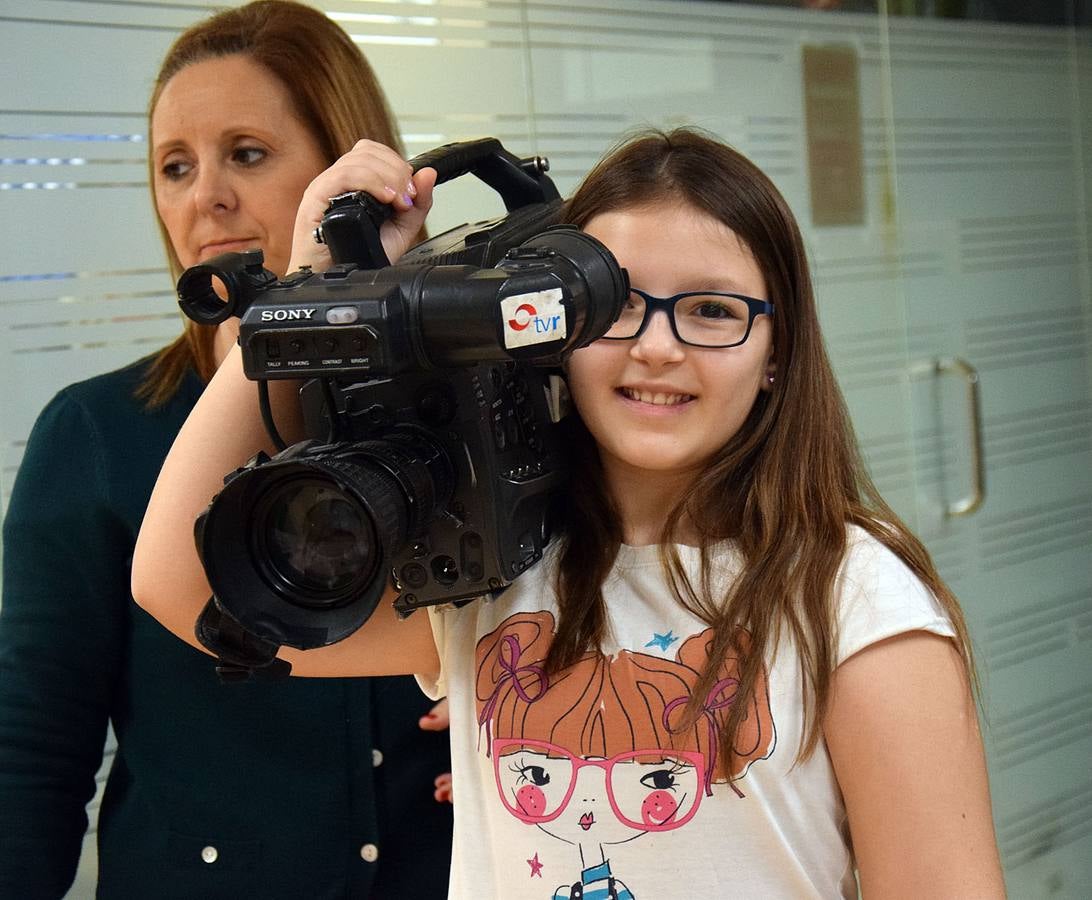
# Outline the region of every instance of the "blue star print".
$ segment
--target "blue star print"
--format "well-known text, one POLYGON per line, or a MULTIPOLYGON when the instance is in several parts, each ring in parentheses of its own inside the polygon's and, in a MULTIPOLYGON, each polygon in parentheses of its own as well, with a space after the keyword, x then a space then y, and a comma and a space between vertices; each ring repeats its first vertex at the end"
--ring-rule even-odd
POLYGON ((656 646, 663 651, 667 651, 668 647, 679 639, 674 635, 671 629, 667 633, 663 634, 654 633, 653 637, 649 642, 645 644, 645 648, 656 646))

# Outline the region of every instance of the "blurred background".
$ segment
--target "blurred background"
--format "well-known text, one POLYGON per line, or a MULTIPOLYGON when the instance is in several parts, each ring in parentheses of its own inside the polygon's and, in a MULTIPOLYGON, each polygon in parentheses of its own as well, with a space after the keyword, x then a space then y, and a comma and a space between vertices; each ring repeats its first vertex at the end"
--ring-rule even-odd
MULTIPOLYGON (((780 0, 741 2, 690 0, 332 0, 316 3, 360 43, 385 87, 411 154, 454 140, 493 134, 515 153, 545 155, 564 194, 623 132, 641 126, 702 125, 732 142, 772 175, 797 214, 808 241, 828 343, 873 476, 900 514, 921 534, 967 610, 985 684, 985 728, 998 833, 1011 897, 1092 897, 1092 492, 1092 31, 1087 0, 780 0)), ((176 34, 221 4, 159 0, 0 0, 5 52, 0 55, 0 496, 5 505, 32 421, 51 396, 67 383, 117 367, 168 342, 181 328, 146 190, 146 101, 157 64, 176 34)), ((503 212, 498 198, 470 178, 441 187, 430 232, 503 212)), ((91 833, 71 898, 92 897, 96 857, 91 833)))

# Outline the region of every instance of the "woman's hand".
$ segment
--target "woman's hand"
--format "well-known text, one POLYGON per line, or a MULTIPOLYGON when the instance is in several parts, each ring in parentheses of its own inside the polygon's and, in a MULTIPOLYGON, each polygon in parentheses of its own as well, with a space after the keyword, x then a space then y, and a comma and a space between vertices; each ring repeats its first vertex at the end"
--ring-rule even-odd
POLYGON ((419 722, 419 726, 422 730, 431 731, 440 731, 447 730, 450 726, 449 705, 446 697, 436 703, 428 713, 420 718, 419 722))
POLYGON ((327 247, 314 241, 313 232, 320 223, 332 197, 348 192, 365 191, 379 202, 391 205, 394 214, 381 226, 380 237, 389 260, 393 264, 415 243, 432 204, 432 192, 436 177, 435 169, 425 168, 415 174, 398 153, 385 145, 369 140, 362 140, 312 181, 304 193, 295 221, 289 274, 304 265, 321 272, 331 267, 333 262, 327 247))
POLYGON ((434 779, 434 798, 437 802, 444 803, 453 803, 452 773, 445 773, 434 779))
MULTIPOLYGON (((449 707, 447 698, 443 698, 424 716, 420 718, 419 725, 421 729, 429 731, 440 731, 448 729, 450 725, 449 707)), ((452 781, 452 774, 448 772, 436 777, 434 781, 434 797, 437 802, 453 802, 452 781)))

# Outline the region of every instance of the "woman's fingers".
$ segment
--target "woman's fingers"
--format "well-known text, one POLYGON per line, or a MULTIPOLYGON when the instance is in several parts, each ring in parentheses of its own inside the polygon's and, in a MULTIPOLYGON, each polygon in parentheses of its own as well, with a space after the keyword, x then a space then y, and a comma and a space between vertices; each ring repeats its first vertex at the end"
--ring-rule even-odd
MULTIPOLYGON (((443 698, 433 706, 429 713, 421 717, 419 724, 422 729, 432 731, 438 731, 448 729, 450 722, 448 702, 447 698, 443 698)), ((452 785, 452 774, 448 772, 437 776, 434 781, 434 796, 437 802, 453 802, 452 785)))
POLYGON ((452 777, 451 773, 446 773, 437 777, 434 782, 434 797, 437 802, 444 802, 453 803, 452 777))
POLYGON ((433 200, 433 190, 437 172, 431 168, 425 168, 414 174, 411 181, 414 191, 413 205, 403 211, 395 213, 381 228, 381 240, 390 262, 394 263, 417 242, 417 238, 431 208, 433 200))
POLYGON ((295 221, 293 237, 293 250, 290 272, 306 264, 318 272, 329 268, 333 262, 326 247, 314 241, 314 230, 320 223, 333 197, 349 192, 362 191, 393 208, 395 221, 400 214, 413 213, 403 224, 396 221, 391 240, 384 234, 384 246, 393 262, 413 243, 405 235, 416 235, 431 204, 431 181, 429 185, 427 204, 422 212, 417 210, 415 202, 421 188, 420 179, 415 178, 409 164, 393 149, 373 141, 362 140, 313 180, 304 193, 295 221))
POLYGON ((448 700, 445 698, 439 701, 426 715, 421 717, 419 721, 419 727, 424 730, 435 731, 446 730, 449 726, 449 721, 448 700))
POLYGON ((304 195, 324 207, 331 197, 350 191, 364 190, 381 202, 392 203, 398 208, 409 208, 412 204, 415 187, 411 181, 413 172, 409 164, 393 149, 373 141, 362 140, 313 181, 304 195))

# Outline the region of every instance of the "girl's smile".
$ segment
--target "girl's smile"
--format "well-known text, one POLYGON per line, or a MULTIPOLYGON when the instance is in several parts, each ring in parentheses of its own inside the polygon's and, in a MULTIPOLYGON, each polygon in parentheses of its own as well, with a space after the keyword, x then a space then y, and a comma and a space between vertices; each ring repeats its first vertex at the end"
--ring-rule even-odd
MULTIPOLYGON (((631 386, 623 386, 617 390, 625 399, 644 406, 652 406, 666 409, 675 409, 696 399, 692 394, 686 393, 673 392, 666 388, 631 386)), ((653 413, 653 409, 646 412, 653 413)))

